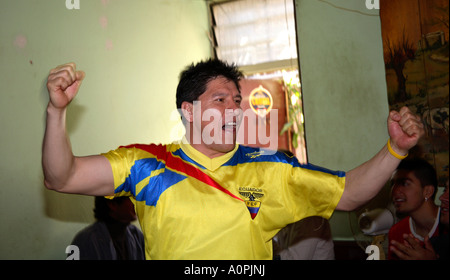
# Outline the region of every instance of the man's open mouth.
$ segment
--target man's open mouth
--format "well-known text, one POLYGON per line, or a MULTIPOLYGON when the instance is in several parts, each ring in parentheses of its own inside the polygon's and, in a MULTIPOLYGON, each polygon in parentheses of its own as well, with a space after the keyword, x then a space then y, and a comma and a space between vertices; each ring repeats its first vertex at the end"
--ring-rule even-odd
POLYGON ((225 130, 235 130, 237 126, 237 123, 235 122, 228 122, 222 126, 222 129, 225 130))

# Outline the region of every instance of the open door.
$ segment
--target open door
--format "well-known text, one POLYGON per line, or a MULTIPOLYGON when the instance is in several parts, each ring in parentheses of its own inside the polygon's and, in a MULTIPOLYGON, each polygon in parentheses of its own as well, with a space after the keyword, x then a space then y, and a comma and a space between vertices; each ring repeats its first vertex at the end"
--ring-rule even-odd
POLYGON ((242 100, 241 107, 243 111, 243 119, 238 134, 237 139, 238 143, 248 146, 255 147, 266 148, 274 150, 291 150, 289 140, 290 138, 288 132, 280 136, 280 132, 287 120, 286 101, 286 96, 282 79, 265 79, 261 80, 253 79, 243 79, 240 84, 241 88, 242 100))

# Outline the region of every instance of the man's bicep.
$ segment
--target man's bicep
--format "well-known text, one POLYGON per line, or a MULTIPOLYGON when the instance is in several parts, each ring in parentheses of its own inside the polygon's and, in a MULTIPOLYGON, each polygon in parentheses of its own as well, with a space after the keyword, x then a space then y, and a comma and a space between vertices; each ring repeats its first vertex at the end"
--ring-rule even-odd
POLYGON ((94 156, 76 157, 74 162, 75 166, 74 174, 73 175, 68 186, 67 192, 87 195, 102 196, 112 195, 114 192, 114 179, 110 163, 107 158, 101 155, 92 155, 94 156))

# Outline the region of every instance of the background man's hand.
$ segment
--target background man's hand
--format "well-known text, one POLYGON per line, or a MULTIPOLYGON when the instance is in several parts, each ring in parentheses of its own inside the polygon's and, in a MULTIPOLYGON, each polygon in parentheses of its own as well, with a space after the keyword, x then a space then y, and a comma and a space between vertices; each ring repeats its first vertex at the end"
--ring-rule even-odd
POLYGON ((424 244, 423 246, 420 241, 415 238, 410 234, 408 235, 404 234, 404 240, 403 244, 395 241, 391 241, 391 249, 393 253, 397 255, 400 259, 405 260, 434 260, 438 257, 434 250, 430 241, 428 237, 425 237, 424 244))

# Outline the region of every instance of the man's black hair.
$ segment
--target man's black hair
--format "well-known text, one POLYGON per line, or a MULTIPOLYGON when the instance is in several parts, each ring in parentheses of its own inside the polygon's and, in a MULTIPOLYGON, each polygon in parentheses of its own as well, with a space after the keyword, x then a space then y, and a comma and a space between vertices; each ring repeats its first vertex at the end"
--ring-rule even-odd
POLYGON ((401 161, 396 170, 404 170, 412 172, 418 179, 423 187, 431 184, 434 188, 434 192, 431 198, 434 200, 438 184, 437 174, 435 169, 429 162, 424 159, 420 158, 408 158, 401 161))
POLYGON ((129 199, 129 197, 116 197, 113 199, 109 199, 102 196, 96 196, 95 199, 94 217, 99 221, 103 221, 108 222, 115 220, 110 216, 110 209, 107 202, 111 202, 119 204, 123 203, 124 201, 129 199))
POLYGON ((229 64, 218 59, 208 59, 208 60, 200 62, 196 64, 192 64, 186 68, 181 72, 176 94, 176 104, 178 109, 181 109, 181 104, 185 101, 192 103, 199 98, 199 96, 205 92, 208 82, 218 77, 222 76, 234 83, 240 92, 240 87, 239 82, 243 75, 235 64, 229 64))

